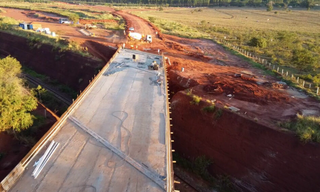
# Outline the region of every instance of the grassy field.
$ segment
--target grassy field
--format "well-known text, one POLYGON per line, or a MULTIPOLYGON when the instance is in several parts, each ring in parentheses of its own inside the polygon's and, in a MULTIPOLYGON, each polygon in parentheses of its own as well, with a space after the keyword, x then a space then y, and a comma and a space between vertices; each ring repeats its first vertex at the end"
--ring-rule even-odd
POLYGON ((193 11, 198 9, 183 8, 179 9, 170 9, 162 11, 151 11, 135 12, 135 13, 144 17, 153 17, 181 23, 196 28, 201 24, 201 21, 209 22, 210 25, 220 27, 224 27, 236 30, 275 30, 314 33, 319 33, 320 29, 320 11, 314 11, 298 10, 290 11, 275 10, 271 12, 268 12, 264 9, 236 8, 201 8, 200 11, 193 11))
POLYGON ((0 0, 0 7, 15 8, 31 10, 41 11, 53 13, 63 16, 68 17, 73 14, 78 15, 80 18, 85 19, 111 19, 118 20, 121 18, 115 17, 111 14, 105 11, 99 11, 91 9, 85 8, 81 8, 81 7, 69 4, 65 4, 55 3, 54 2, 45 4, 43 3, 38 3, 18 2, 1 2, 0 0))
POLYGON ((316 83, 320 83, 319 67, 320 67, 320 11, 294 10, 289 11, 281 10, 274 10, 268 13, 265 9, 241 8, 180 8, 174 9, 170 8, 166 8, 162 11, 133 11, 133 13, 146 19, 154 23, 165 33, 191 38, 206 38, 211 39, 215 36, 225 39, 231 43, 249 51, 253 52, 270 61, 291 68, 291 71, 301 74, 301 78, 309 74, 308 79, 316 83), (299 60, 294 55, 303 54, 309 56, 299 60))

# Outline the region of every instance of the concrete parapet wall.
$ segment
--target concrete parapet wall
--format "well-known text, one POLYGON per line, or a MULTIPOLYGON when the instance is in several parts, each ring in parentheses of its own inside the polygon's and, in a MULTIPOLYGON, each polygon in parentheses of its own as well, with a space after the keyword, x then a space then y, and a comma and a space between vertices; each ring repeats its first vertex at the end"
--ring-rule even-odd
POLYGON ((165 139, 166 148, 167 174, 167 181, 166 187, 167 185, 166 191, 169 192, 173 192, 174 190, 174 179, 173 162, 172 155, 171 132, 170 115, 171 111, 170 113, 169 90, 168 74, 167 70, 166 61, 164 55, 162 55, 162 62, 164 69, 165 82, 166 100, 166 122, 165 139))

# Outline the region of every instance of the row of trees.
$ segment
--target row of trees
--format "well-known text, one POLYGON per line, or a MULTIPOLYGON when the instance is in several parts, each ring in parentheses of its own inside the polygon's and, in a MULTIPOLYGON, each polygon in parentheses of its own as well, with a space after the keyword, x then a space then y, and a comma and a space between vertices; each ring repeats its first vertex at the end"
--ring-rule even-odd
POLYGON ((20 131, 29 127, 33 124, 34 117, 29 112, 37 108, 37 100, 24 88, 24 84, 23 79, 19 77, 21 73, 21 66, 19 62, 15 58, 9 57, 4 58, 0 60, 0 132, 12 129, 15 131, 20 131))
MULTIPOLYGON (((66 2, 77 3, 98 3, 121 4, 150 4, 154 5, 173 6, 229 6, 265 6, 271 3, 272 1, 272 5, 278 7, 282 7, 287 8, 288 6, 299 7, 297 6, 310 8, 315 5, 314 0, 273 0, 275 1, 267 0, 85 0, 81 1, 67 0, 62 0, 66 2)), ((43 0, 19 0, 23 1, 38 2, 43 0)))
MULTIPOLYGON (((60 1, 74 3, 102 4, 106 3, 112 5, 112 4, 117 5, 135 5, 140 4, 166 6, 186 6, 184 7, 196 6, 251 6, 257 7, 262 6, 267 6, 271 4, 273 6, 287 8, 288 6, 312 8, 315 4, 315 0, 272 0, 274 1, 268 0, 75 0, 62 0, 60 1)), ((19 2, 26 2, 45 3, 49 3, 52 1, 44 0, 13 0, 19 2)), ((5 0, 0 0, 1 2, 5 0)))

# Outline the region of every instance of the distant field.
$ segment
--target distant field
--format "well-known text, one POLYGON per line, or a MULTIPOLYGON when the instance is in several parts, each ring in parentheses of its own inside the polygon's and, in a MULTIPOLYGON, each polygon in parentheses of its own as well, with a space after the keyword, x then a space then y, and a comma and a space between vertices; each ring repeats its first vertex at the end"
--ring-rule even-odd
POLYGON ((288 11, 282 10, 274 10, 268 13, 265 8, 256 9, 250 8, 231 8, 166 8, 162 11, 133 11, 132 13, 147 19, 157 25, 164 33, 181 36, 189 38, 205 38, 212 39, 214 35, 225 39, 233 44, 255 53, 275 63, 289 67, 293 72, 302 74, 301 79, 305 75, 309 75, 307 79, 320 84, 320 11, 313 10, 309 11, 301 9, 288 11))
POLYGON ((229 27, 236 30, 250 29, 267 30, 282 30, 291 31, 319 33, 320 29, 320 11, 294 10, 289 12, 281 10, 275 10, 271 12, 268 12, 264 9, 236 8, 201 8, 201 12, 194 11, 193 14, 191 11, 195 9, 186 8, 177 9, 160 11, 153 11, 134 12, 134 13, 143 17, 153 17, 182 23, 191 26, 197 26, 202 20, 209 22, 213 26, 229 27))

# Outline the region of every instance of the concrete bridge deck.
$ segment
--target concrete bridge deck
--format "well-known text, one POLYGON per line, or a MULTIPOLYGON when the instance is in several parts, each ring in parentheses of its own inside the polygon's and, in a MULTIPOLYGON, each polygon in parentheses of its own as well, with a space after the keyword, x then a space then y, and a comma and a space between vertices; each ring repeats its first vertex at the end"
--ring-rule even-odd
POLYGON ((85 97, 70 115, 58 133, 54 136, 53 140, 58 141, 60 145, 36 179, 31 176, 34 169, 33 165, 45 153, 45 146, 29 163, 21 177, 9 191, 30 192, 38 191, 87 192, 103 191, 118 192, 126 191, 149 192, 165 191, 165 179, 167 175, 167 161, 165 132, 167 124, 166 99, 164 71, 162 65, 158 71, 148 70, 146 66, 154 61, 161 62, 161 56, 126 49, 121 51, 85 97), (132 54, 137 55, 137 61, 132 60, 132 54), (160 86, 157 81, 162 81, 160 86))

